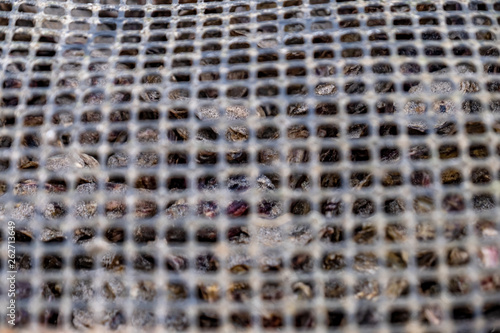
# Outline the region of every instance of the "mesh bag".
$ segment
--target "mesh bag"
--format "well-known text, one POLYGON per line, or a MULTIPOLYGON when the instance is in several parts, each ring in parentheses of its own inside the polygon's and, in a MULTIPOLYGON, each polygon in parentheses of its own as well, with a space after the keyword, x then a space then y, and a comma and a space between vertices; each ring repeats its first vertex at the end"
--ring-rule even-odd
POLYGON ((16 326, 1 321, 0 330, 42 331, 117 330, 121 332, 159 331, 251 330, 377 332, 500 332, 499 191, 500 75, 499 47, 500 1, 241 0, 54 0, 0 1, 0 182, 1 261, 0 303, 4 313, 8 303, 8 220, 16 224, 16 326))

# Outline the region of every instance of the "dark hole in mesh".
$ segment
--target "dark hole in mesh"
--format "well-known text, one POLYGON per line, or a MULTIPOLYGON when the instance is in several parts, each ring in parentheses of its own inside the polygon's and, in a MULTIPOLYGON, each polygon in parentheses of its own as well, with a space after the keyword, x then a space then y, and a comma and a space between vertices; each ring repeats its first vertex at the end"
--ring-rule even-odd
POLYGON ((61 270, 63 267, 63 260, 60 256, 56 255, 47 255, 43 257, 41 267, 45 270, 61 270))
POLYGON ((271 314, 263 315, 262 318, 262 327, 268 329, 278 329, 282 327, 284 323, 283 322, 283 318, 281 314, 279 313, 269 313, 271 314))
POLYGON ((207 243, 212 243, 217 242, 217 229, 210 227, 205 227, 203 228, 198 230, 196 234, 196 237, 198 242, 207 243))

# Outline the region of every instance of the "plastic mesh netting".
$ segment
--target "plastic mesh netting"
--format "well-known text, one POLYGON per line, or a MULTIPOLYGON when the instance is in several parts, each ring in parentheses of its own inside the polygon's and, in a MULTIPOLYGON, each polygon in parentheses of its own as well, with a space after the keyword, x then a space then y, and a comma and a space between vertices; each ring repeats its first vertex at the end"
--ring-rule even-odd
MULTIPOLYGON (((7 221, 16 222, 16 329, 73 331, 78 330, 159 331, 250 330, 378 332, 500 332, 500 247, 499 243, 500 147, 500 1, 450 1, 274 0, 254 1, 180 0, 92 0, 0 1, 0 179, 1 247, 6 249, 7 221)), ((3 310, 8 305, 7 252, 2 250, 0 299, 3 310)), ((2 319, 0 332, 13 328, 2 319)))

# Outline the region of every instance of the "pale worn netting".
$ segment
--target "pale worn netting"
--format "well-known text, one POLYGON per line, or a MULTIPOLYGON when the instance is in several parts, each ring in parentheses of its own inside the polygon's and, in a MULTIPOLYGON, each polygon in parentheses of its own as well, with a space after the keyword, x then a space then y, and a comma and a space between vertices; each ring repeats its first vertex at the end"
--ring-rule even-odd
MULTIPOLYGON (((499 59, 500 1, 425 1, 271 0, 267 1, 121 0, 0 1, 0 178, 3 249, 8 220, 17 222, 17 328, 35 331, 44 328, 65 331, 106 328, 134 332, 140 329, 203 331, 207 329, 292 330, 363 332, 495 332, 500 330, 499 203, 500 63, 499 59)), ((7 304, 6 251, 2 251, 1 305, 7 304)), ((3 319, 0 330, 9 328, 3 319)))

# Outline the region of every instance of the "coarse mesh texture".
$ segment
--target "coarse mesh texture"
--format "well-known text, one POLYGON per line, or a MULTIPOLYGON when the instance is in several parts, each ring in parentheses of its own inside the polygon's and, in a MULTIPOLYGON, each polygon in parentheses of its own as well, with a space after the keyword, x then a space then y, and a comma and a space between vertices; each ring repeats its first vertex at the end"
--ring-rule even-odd
MULTIPOLYGON (((254 1, 183 0, 102 0, 0 1, 0 176, 2 227, 2 249, 6 248, 7 220, 17 221, 17 327, 34 332, 44 329, 67 331, 104 328, 132 332, 142 329, 200 331, 210 329, 231 332, 236 328, 252 330, 342 330, 346 332, 498 332, 500 328, 499 208, 500 146, 500 76, 499 47, 500 1, 422 1, 276 0, 254 1)), ((2 250, 1 307, 8 303, 6 272, 7 250, 2 250)), ((10 327, 3 318, 0 331, 10 327)))

